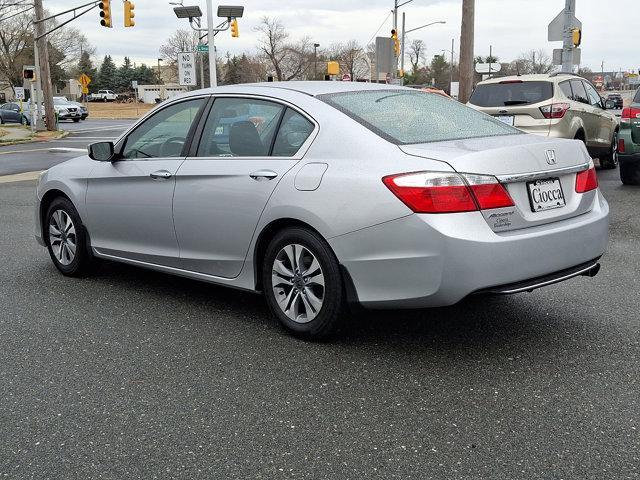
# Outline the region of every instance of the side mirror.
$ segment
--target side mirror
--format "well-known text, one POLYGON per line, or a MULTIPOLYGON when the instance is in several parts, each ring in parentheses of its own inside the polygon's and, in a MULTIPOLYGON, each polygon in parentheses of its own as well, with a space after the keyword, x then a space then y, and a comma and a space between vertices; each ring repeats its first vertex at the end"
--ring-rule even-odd
POLYGON ((605 109, 614 109, 615 105, 615 102, 612 100, 607 100, 605 103, 605 109))
POLYGON ((112 161, 114 157, 114 146, 113 142, 99 142, 88 145, 88 154, 90 158, 94 160, 103 162, 112 161))

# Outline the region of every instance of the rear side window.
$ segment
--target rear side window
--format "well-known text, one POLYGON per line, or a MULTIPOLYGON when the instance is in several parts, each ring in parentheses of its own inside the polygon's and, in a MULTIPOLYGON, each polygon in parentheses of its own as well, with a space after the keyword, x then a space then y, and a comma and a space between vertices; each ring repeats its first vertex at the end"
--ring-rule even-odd
POLYGON ((205 125, 197 153, 197 157, 256 157, 269 156, 274 138, 285 107, 273 102, 248 98, 217 98, 214 103, 205 125))
POLYGON ((559 84, 561 90, 568 99, 573 99, 573 95, 572 90, 570 84, 571 83, 567 81, 559 84))
POLYGON ((300 114, 290 108, 288 108, 282 120, 281 125, 276 138, 272 155, 274 156, 287 157, 294 156, 307 139, 314 129, 314 125, 310 121, 300 114))
POLYGON ((573 100, 581 103, 590 104, 583 82, 580 80, 572 80, 570 81, 573 93, 573 100))
POLYGON ((481 84, 477 86, 470 99, 470 103, 482 107, 494 107, 511 106, 535 104, 552 98, 553 94, 553 83, 545 81, 506 81, 502 83, 481 84))
POLYGON ((370 90, 321 95, 318 98, 344 113, 381 137, 395 144, 410 144, 483 137, 519 134, 522 132, 491 117, 438 94, 415 91, 407 89, 394 89, 392 90, 370 90))

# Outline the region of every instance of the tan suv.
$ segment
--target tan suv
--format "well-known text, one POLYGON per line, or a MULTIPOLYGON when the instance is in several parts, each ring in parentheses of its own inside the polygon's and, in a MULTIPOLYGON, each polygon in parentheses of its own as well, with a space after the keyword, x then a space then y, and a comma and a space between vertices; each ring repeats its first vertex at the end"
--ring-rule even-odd
POLYGON ((581 77, 572 74, 556 73, 557 74, 525 75, 492 79, 478 83, 467 105, 493 116, 528 133, 558 138, 578 139, 584 142, 592 157, 600 158, 600 163, 603 168, 616 168, 618 163, 617 152, 617 137, 619 125, 617 118, 606 110, 602 99, 593 85, 581 77))

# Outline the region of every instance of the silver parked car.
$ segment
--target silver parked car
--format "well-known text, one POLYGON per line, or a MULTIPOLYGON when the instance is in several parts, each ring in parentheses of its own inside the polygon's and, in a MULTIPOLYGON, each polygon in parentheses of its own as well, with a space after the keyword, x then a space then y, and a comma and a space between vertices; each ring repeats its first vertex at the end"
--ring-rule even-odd
POLYGON ((336 329, 346 305, 353 303, 372 308, 449 306, 476 292, 512 293, 530 290, 581 275, 596 275, 608 238, 609 206, 599 191, 593 164, 582 142, 528 135, 493 118, 439 95, 390 86, 341 82, 292 82, 276 84, 236 85, 194 92, 166 101, 113 142, 91 144, 88 154, 44 171, 38 183, 36 238, 47 248, 56 267, 65 275, 84 275, 95 258, 118 261, 209 282, 264 293, 272 312, 290 332, 308 338, 323 337, 336 329))

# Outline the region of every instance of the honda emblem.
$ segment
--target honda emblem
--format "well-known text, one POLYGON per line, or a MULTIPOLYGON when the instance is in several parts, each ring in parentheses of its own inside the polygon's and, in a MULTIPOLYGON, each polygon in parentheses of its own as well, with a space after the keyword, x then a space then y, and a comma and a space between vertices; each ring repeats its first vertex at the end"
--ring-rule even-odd
POLYGON ((555 150, 548 150, 546 151, 546 155, 547 163, 550 165, 555 165, 557 162, 556 157, 555 150))

